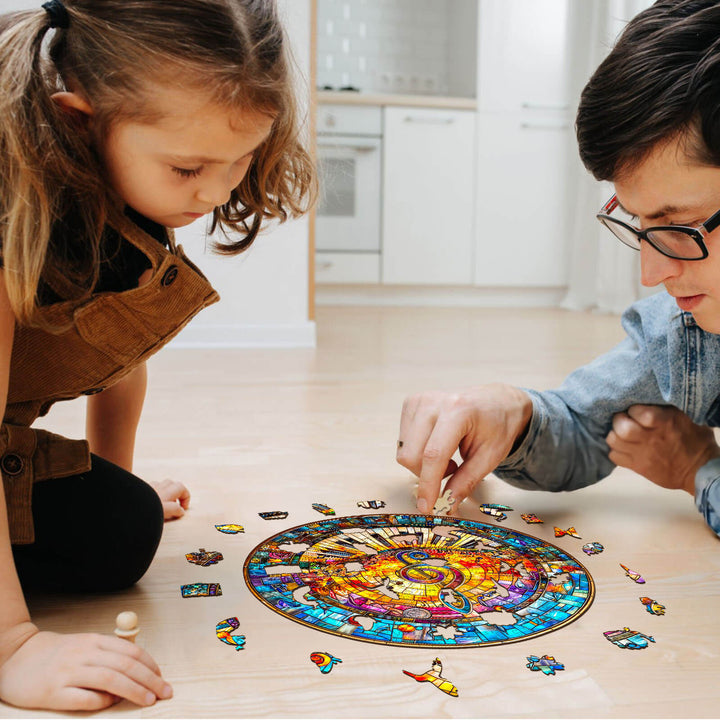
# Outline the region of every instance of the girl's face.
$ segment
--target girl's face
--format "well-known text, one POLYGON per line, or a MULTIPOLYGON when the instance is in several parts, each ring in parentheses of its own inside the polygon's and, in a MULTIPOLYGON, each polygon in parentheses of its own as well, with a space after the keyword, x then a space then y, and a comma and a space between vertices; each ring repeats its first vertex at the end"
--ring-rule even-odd
POLYGON ((205 98, 175 89, 158 88, 153 95, 153 105, 162 115, 162 120, 149 124, 131 121, 117 123, 109 130, 102 152, 108 175, 114 189, 127 204, 142 215, 168 228, 181 227, 225 204, 246 173, 253 159, 253 154, 270 133, 273 119, 265 114, 232 112, 209 102, 205 98))

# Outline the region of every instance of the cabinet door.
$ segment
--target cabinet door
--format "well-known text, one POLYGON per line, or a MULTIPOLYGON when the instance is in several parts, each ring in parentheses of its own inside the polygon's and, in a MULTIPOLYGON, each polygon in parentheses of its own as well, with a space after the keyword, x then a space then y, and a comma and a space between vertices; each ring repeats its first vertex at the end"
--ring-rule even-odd
POLYGON ((523 112, 506 114, 478 113, 478 163, 476 284, 487 286, 519 286, 557 287, 567 284, 567 219, 566 186, 568 150, 573 141, 568 120, 562 116, 530 122, 523 112))
POLYGON ((474 229, 474 201, 475 113, 471 111, 453 111, 392 107, 385 108, 383 189, 383 282, 387 284, 471 284, 473 280, 474 229))

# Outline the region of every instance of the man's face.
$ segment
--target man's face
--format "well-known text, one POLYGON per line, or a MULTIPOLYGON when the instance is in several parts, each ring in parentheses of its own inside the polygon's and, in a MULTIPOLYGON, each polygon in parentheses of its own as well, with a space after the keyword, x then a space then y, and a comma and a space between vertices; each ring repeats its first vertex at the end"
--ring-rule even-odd
POLYGON ((232 113, 190 93, 159 88, 152 101, 162 114, 162 120, 152 124, 121 122, 111 128, 103 148, 103 157, 112 185, 126 204, 153 221, 170 228, 183 227, 228 201, 232 190, 239 184, 251 164, 254 152, 270 132, 273 119, 265 115, 249 113, 232 113))
MULTIPOLYGON (((688 159, 680 139, 656 146, 642 163, 615 181, 617 198, 624 209, 636 217, 635 226, 642 229, 652 226, 676 224, 697 227, 720 209, 720 168, 701 165, 688 159)), ((643 285, 650 287, 662 284, 681 309, 692 313, 699 326, 712 333, 720 334, 720 227, 704 238, 710 255, 706 259, 697 261, 679 260, 665 257, 646 242, 641 243, 641 279, 643 285)))

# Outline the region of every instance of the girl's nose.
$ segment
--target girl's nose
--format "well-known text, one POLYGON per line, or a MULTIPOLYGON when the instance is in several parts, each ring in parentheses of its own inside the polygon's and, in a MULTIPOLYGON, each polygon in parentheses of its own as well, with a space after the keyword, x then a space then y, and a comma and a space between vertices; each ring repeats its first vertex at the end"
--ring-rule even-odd
POLYGON ((216 181, 214 182, 205 184, 197 190, 196 195, 197 200, 202 203, 214 207, 222 206, 228 202, 233 188, 227 182, 216 181))
POLYGON ((653 287, 665 282, 669 279, 678 276, 682 273, 683 265, 683 261, 665 256, 654 248, 646 241, 642 241, 640 250, 641 258, 641 282, 643 286, 649 287, 653 287))

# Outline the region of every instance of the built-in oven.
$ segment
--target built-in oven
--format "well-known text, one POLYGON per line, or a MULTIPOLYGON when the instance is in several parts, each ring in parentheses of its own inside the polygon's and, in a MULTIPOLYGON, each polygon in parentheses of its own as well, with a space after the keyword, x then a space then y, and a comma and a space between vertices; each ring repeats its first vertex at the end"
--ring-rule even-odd
POLYGON ((324 105, 318 108, 317 137, 317 151, 320 186, 320 196, 317 209, 315 246, 317 251, 316 278, 319 282, 379 282, 381 240, 382 126, 382 108, 375 106, 324 105))

